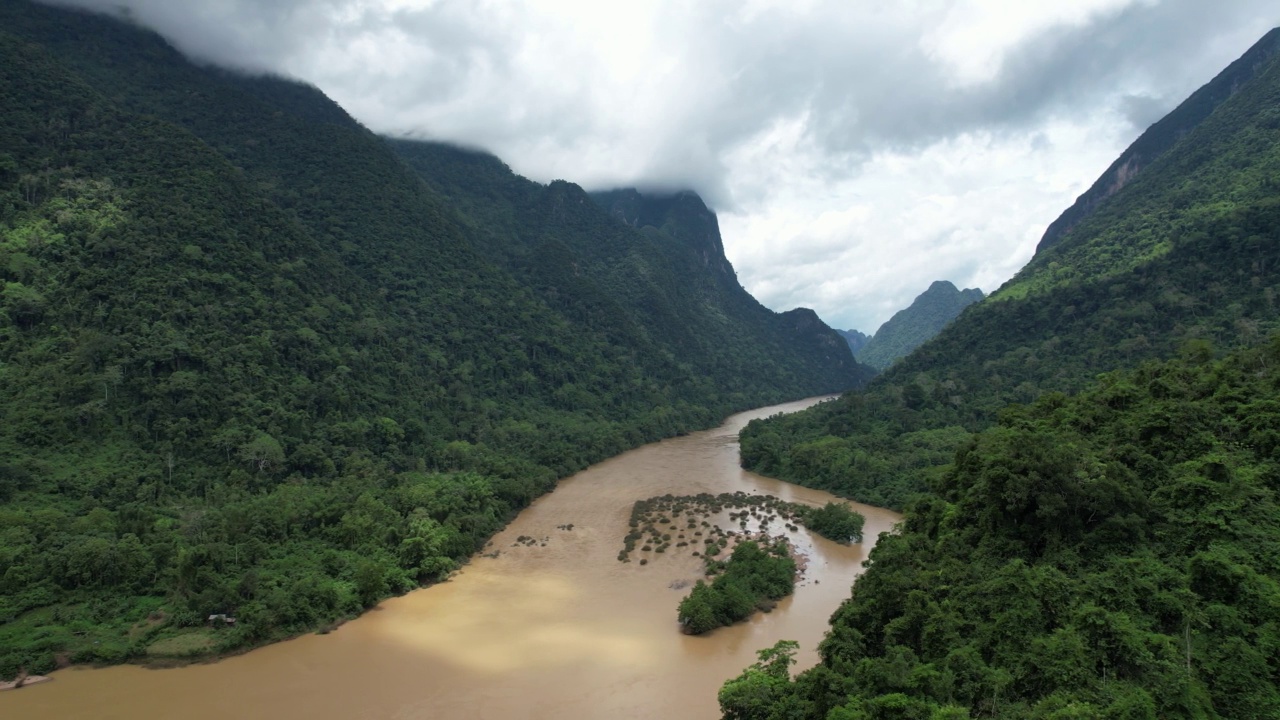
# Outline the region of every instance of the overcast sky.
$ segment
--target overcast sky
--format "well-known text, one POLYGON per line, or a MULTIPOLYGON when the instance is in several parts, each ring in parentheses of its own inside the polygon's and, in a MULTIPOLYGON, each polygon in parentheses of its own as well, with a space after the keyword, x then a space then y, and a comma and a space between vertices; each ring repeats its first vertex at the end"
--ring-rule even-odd
POLYGON ((621 1, 356 0, 60 0, 60 4, 111 10, 123 7, 196 59, 250 70, 280 73, 315 84, 374 131, 451 141, 490 150, 532 180, 568 179, 590 189, 624 186, 695 189, 718 212, 727 253, 745 287, 770 308, 813 307, 830 325, 869 332, 938 279, 991 292, 1027 262, 1045 227, 1085 189, 1138 134, 1247 49, 1280 19, 1275 0, 749 0, 621 1))

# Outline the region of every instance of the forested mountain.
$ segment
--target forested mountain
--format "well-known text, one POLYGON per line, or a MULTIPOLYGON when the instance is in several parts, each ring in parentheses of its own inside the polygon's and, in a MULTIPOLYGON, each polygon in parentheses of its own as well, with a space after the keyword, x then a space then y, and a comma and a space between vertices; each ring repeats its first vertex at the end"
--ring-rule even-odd
POLYGON ((985 300, 971 307, 933 339, 893 365, 866 390, 795 415, 752 424, 743 434, 743 462, 750 469, 832 490, 866 501, 899 507, 949 463, 969 433, 989 426, 1003 405, 1030 402, 1046 391, 1077 392, 1100 373, 1175 354, 1189 342, 1207 342, 1219 349, 1251 344, 1280 329, 1275 303, 1280 289, 1280 184, 1280 62, 1274 57, 1200 124, 1057 243, 1042 249, 1017 276, 985 300))
POLYGON ((500 160, 489 155, 436 143, 392 139, 389 144, 462 215, 474 244, 563 314, 635 349, 642 360, 692 372, 694 378, 717 378, 718 391, 731 390, 740 402, 753 404, 765 390, 800 389, 806 378, 818 379, 829 388, 860 385, 873 374, 856 363, 838 334, 805 310, 778 314, 764 307, 742 288, 724 252, 716 217, 692 191, 656 197, 629 189, 589 195, 575 185, 558 181, 544 186, 513 174, 500 160))
POLYGON ((1268 33, 1243 55, 1163 118, 1148 128, 1098 179, 1076 202, 1049 225, 1038 246, 1037 251, 1044 250, 1056 243, 1091 214, 1107 199, 1120 190, 1167 151, 1263 69, 1280 50, 1280 27, 1268 33))
POLYGON ((856 355, 867 343, 871 337, 855 329, 848 330, 836 330, 842 337, 844 337, 852 352, 856 355))
POLYGON ((855 355, 859 361, 881 370, 886 369, 896 360, 906 355, 935 336, 967 307, 985 297, 980 289, 975 288, 959 290, 950 281, 935 281, 925 292, 917 296, 910 306, 896 313, 886 321, 855 355))
POLYGON ((1221 718, 1234 720, 1275 718, 1280 705, 1280 467, 1280 343, 1279 339, 1213 363, 1206 352, 1188 352, 1186 359, 1107 375, 1092 389, 1074 398, 1051 392, 1031 406, 1004 411, 998 425, 968 439, 933 493, 908 507, 900 532, 883 536, 820 647, 821 664, 788 683, 785 663, 762 663, 726 685, 719 696, 727 717, 738 718, 1221 718))
POLYGON ((567 473, 639 443, 708 425, 745 406, 853 387, 865 376, 833 332, 805 313, 771 314, 738 288, 727 263, 710 268, 699 245, 673 231, 638 232, 613 219, 575 185, 542 186, 479 166, 435 168, 449 182, 498 195, 444 195, 397 153, 313 88, 272 78, 249 78, 191 64, 153 33, 108 18, 5 0, 0 1, 0 431, 0 676, 49 669, 56 660, 91 661, 207 653, 262 642, 348 617, 380 598, 441 577, 479 548, 512 514, 567 473), (216 633, 194 631, 209 614, 234 614, 236 626, 216 633), (744 338, 726 349, 709 347, 723 335, 744 338))
POLYGON ((867 389, 794 416, 754 422, 742 433, 743 463, 763 472, 906 509, 901 533, 883 538, 823 644, 821 665, 789 682, 786 646, 775 648, 720 692, 726 717, 899 718, 1274 718, 1280 703, 1280 589, 1277 439, 1280 435, 1280 329, 1275 304, 1280 278, 1280 58, 1273 57, 1197 126, 1055 243, 1042 248, 1019 275, 894 366, 867 389))

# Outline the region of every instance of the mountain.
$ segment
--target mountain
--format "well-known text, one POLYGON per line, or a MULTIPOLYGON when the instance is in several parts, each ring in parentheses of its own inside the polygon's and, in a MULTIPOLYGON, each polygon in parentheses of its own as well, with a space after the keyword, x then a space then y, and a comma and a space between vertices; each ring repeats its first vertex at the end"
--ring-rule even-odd
POLYGON ((428 169, 405 161, 404 147, 374 135, 314 88, 276 78, 243 76, 191 63, 153 33, 107 17, 6 0, 0 9, 0 338, 0 678, 52 668, 56 659, 90 663, 223 652, 329 625, 397 592, 444 577, 557 478, 637 444, 710 425, 738 408, 855 387, 871 373, 850 358, 840 338, 810 313, 771 313, 742 291, 719 248, 713 213, 680 205, 672 229, 634 229, 612 216, 576 185, 530 183, 487 156, 428 169), (222 633, 203 632, 204 618, 225 612, 239 621, 222 633))
POLYGON ((1095 387, 1074 398, 1052 393, 1029 407, 1009 409, 995 426, 969 439, 928 496, 910 505, 897 532, 882 534, 849 598, 833 615, 831 631, 819 646, 820 664, 788 683, 787 662, 761 662, 725 685, 719 696, 726 717, 851 718, 1271 718, 1280 706, 1280 627, 1280 483, 1276 452, 1280 429, 1280 350, 1279 339, 1264 347, 1238 351, 1216 363, 1201 355, 1105 375, 1095 387))
POLYGON ((1213 113, 1218 107, 1252 79, 1280 50, 1280 27, 1268 33, 1243 55, 1188 98, 1174 110, 1146 130, 1098 179, 1076 202, 1049 225, 1036 250, 1044 250, 1055 244, 1090 215, 1107 199, 1119 191, 1213 113))
POLYGON ((761 472, 906 509, 899 533, 883 538, 820 648, 821 664, 790 682, 784 647, 775 648, 721 690, 726 717, 1117 717, 1272 718, 1280 701, 1277 611, 1280 606, 1280 524, 1276 408, 1280 408, 1280 327, 1275 302, 1280 286, 1280 58, 1272 56, 1193 128, 1056 241, 1041 248, 1019 274, 861 391, 793 416, 752 422, 741 434, 743 465, 761 472))
POLYGON ((822 324, 801 323, 764 307, 742 288, 724 252, 716 217, 695 193, 685 192, 658 196, 627 190, 588 194, 575 185, 558 181, 545 186, 518 176, 493 156, 443 144, 400 139, 387 141, 392 149, 456 210, 468 226, 475 246, 556 308, 594 328, 610 328, 610 336, 638 350, 638 356, 691 370, 694 377, 716 377, 744 406, 754 404, 764 387, 808 394, 816 387, 837 388, 861 385, 873 374, 845 352, 839 335, 822 324), (820 380, 805 386, 803 378, 820 380))
POLYGON ((1097 375, 1207 343, 1221 350, 1255 343, 1280 329, 1277 313, 1280 211, 1275 178, 1280 176, 1280 64, 1275 56, 1200 124, 1052 246, 1040 250, 1017 275, 982 302, 972 306, 934 338, 894 364, 865 390, 801 413, 750 425, 743 434, 743 462, 752 470, 829 489, 867 501, 899 507, 939 476, 967 435, 991 425, 1004 405, 1031 402, 1047 391, 1076 392, 1088 386, 1097 375))
POLYGON ((854 329, 848 330, 836 330, 844 338, 855 356, 867 343, 872 337, 854 329))
POLYGON ((976 288, 961 291, 948 281, 935 281, 926 291, 917 297, 909 307, 896 313, 877 330, 875 334, 855 355, 859 361, 881 370, 887 369, 895 360, 906 355, 936 335, 968 306, 981 300, 985 297, 981 290, 976 288))

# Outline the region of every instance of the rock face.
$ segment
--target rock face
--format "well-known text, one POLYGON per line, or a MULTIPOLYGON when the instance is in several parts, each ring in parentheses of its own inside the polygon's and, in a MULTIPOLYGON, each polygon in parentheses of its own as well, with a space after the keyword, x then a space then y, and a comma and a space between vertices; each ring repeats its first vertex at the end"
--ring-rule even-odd
POLYGON ((592 198, 612 215, 635 228, 653 227, 688 243, 701 257, 706 268, 724 275, 736 275, 725 256, 716 216, 695 192, 685 190, 669 194, 643 193, 633 188, 593 193, 592 198))
POLYGON ((897 313, 879 328, 876 333, 855 355, 859 361, 881 370, 885 369, 897 359, 906 355, 935 336, 967 307, 985 297, 982 291, 976 288, 960 290, 949 281, 935 281, 930 288, 916 298, 909 307, 897 313))
POLYGON ((1244 54, 1162 119, 1149 127, 1098 179, 1076 202, 1049 225, 1036 249, 1038 253, 1054 245, 1096 209, 1104 201, 1118 192, 1198 125, 1257 74, 1280 49, 1280 27, 1269 32, 1244 54))

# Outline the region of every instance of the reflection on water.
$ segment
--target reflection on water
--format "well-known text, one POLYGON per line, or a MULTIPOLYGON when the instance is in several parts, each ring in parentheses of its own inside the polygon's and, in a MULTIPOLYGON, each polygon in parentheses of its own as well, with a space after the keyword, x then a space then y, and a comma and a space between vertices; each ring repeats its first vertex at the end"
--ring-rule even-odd
POLYGON ((847 595, 871 542, 898 519, 888 510, 859 506, 867 518, 865 546, 844 547, 801 532, 792 538, 811 559, 807 576, 774 612, 697 638, 681 635, 676 624, 676 605, 687 591, 670 587, 700 577, 701 560, 682 551, 651 556, 647 566, 617 562, 633 501, 667 493, 682 495, 742 491, 776 495, 790 501, 821 505, 832 496, 747 473, 738 466, 736 433, 752 418, 802 409, 812 400, 735 415, 720 428, 646 446, 604 462, 563 481, 556 491, 534 503, 490 543, 497 556, 478 557, 447 582, 394 599, 326 636, 310 635, 211 664, 168 670, 148 670, 132 666, 56 672, 54 682, 0 695, 0 718, 66 720, 78 718, 264 718, 436 720, 462 718, 715 718, 718 686, 755 660, 755 651, 782 639, 800 640, 799 667, 812 665, 829 617, 847 595), (540 540, 531 546, 515 543, 522 534, 540 540))

